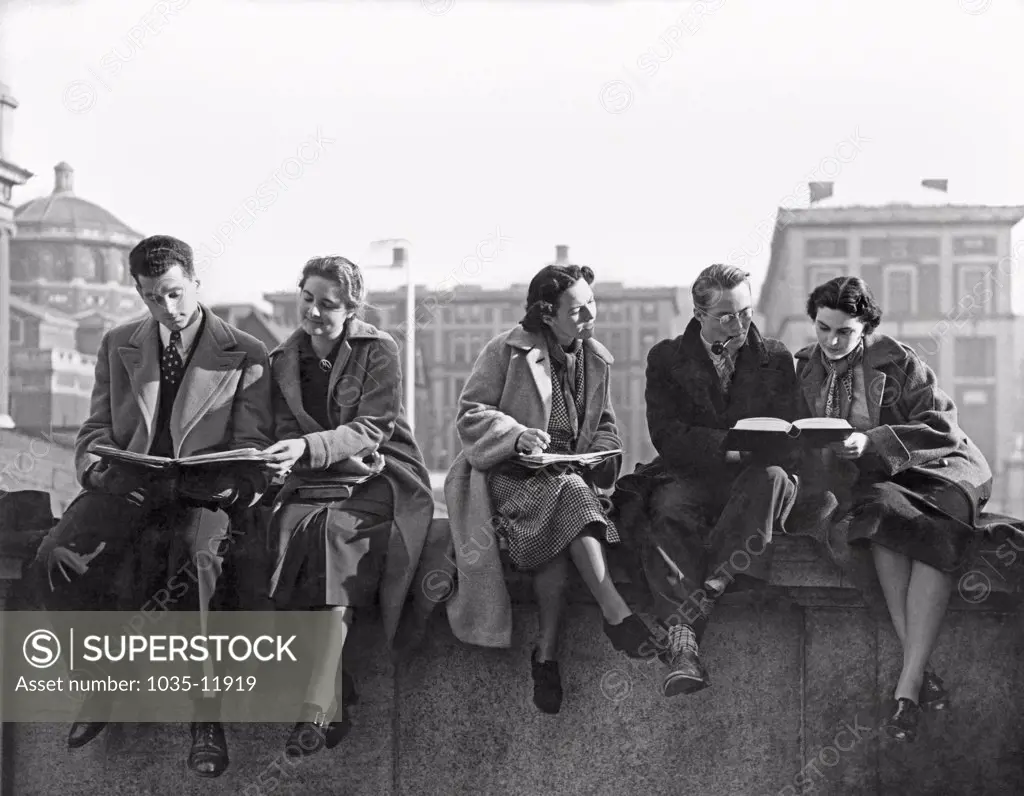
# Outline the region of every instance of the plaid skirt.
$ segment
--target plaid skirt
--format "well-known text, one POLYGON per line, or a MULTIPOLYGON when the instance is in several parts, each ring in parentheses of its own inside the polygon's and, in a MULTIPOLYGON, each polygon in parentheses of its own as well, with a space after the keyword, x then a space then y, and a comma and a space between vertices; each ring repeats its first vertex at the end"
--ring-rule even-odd
POLYGON ((607 509, 588 482, 578 473, 566 468, 549 468, 533 470, 512 464, 497 468, 489 474, 489 489, 495 516, 496 530, 507 542, 512 563, 518 571, 535 569, 556 557, 584 532, 611 545, 621 542, 616 527, 607 514, 607 509))

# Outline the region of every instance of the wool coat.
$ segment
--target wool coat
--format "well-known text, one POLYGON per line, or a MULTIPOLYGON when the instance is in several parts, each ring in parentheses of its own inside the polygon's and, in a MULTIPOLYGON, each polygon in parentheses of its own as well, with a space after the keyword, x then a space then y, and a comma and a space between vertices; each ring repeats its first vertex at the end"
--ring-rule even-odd
MULTIPOLYGON (((381 476, 391 485, 395 510, 384 573, 379 590, 381 613, 387 640, 394 641, 406 598, 413 581, 432 522, 434 505, 427 468, 404 414, 402 403, 402 377, 398 347, 390 335, 358 319, 352 319, 333 365, 329 382, 331 428, 324 428, 303 408, 299 375, 299 344, 305 332, 299 329, 271 353, 275 436, 278 440, 304 438, 309 452, 295 467, 282 488, 282 495, 303 484, 329 485, 332 471, 351 473, 363 458, 375 452, 384 456, 385 466, 381 476)), ((347 496, 348 490, 341 486, 338 497, 347 496)))
MULTIPOLYGON (((491 339, 480 354, 462 392, 456 425, 463 447, 446 476, 445 491, 457 567, 457 586, 446 607, 454 635, 466 643, 490 647, 509 647, 511 643, 512 612, 500 556, 486 471, 515 456, 518 436, 528 428, 547 429, 552 407, 551 358, 543 335, 527 331, 520 325, 491 339)), ((621 444, 610 396, 610 366, 614 359, 604 346, 591 338, 583 344, 586 387, 586 400, 575 451, 580 453, 619 449, 621 444)), ((622 461, 616 456, 595 469, 593 480, 597 487, 612 487, 622 461)))
MULTIPOLYGON (((912 470, 956 487, 968 497, 976 519, 979 506, 991 493, 992 472, 983 454, 959 426, 955 403, 938 385, 934 372, 908 347, 886 335, 875 332, 866 336, 862 366, 872 428, 865 433, 870 441, 869 455, 884 475, 891 476, 912 470)), ((825 367, 814 344, 801 349, 796 355, 801 395, 800 413, 803 418, 813 416, 813 408, 827 378, 825 367)))
MULTIPOLYGON (((269 373, 266 348, 258 339, 224 322, 204 306, 205 323, 176 396, 170 417, 170 429, 175 458, 211 451, 253 447, 261 450, 269 445, 272 422, 269 373)), ((155 437, 160 387, 160 347, 158 322, 151 317, 116 327, 103 336, 98 353, 89 416, 80 428, 75 445, 75 462, 78 480, 99 457, 89 452, 91 445, 102 444, 138 453, 148 453, 155 437)))

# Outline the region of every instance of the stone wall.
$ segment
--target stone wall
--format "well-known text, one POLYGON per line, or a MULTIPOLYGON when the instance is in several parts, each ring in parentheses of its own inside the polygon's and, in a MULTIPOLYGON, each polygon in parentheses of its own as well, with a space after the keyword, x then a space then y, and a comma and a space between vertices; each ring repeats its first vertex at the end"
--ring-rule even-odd
MULTIPOLYGON (((887 622, 874 619, 832 569, 803 540, 783 539, 778 543, 772 600, 758 608, 727 601, 717 610, 702 649, 714 686, 696 695, 668 700, 660 696, 661 666, 630 661, 614 652, 602 632, 599 612, 577 582, 567 612, 562 642, 563 709, 558 716, 543 715, 532 706, 529 657, 537 621, 526 582, 513 577, 514 636, 511 650, 470 649, 453 638, 440 610, 421 651, 406 662, 393 663, 384 649, 378 619, 367 614, 355 624, 347 658, 361 696, 352 711, 353 731, 340 747, 294 764, 283 757, 288 725, 228 725, 231 768, 217 781, 199 780, 184 768, 189 739, 186 725, 115 725, 85 749, 67 752, 65 725, 27 724, 8 726, 1 752, 4 761, 3 796, 246 794, 488 794, 663 794, 667 796, 715 794, 1024 794, 1024 630, 1015 595, 967 590, 955 598, 932 663, 953 693, 953 712, 926 716, 921 737, 911 746, 895 746, 876 730, 887 713, 899 665, 897 642, 887 622)), ((0 564, 0 577, 15 578, 20 567, 0 564)))

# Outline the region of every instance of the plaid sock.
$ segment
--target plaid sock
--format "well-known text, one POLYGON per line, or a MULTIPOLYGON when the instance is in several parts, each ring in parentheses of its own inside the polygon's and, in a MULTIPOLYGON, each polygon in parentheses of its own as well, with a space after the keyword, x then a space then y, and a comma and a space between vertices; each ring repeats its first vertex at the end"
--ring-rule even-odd
POLYGON ((669 628, 669 643, 671 651, 674 653, 686 650, 698 655, 698 646, 693 628, 688 625, 682 624, 680 625, 674 625, 669 628))

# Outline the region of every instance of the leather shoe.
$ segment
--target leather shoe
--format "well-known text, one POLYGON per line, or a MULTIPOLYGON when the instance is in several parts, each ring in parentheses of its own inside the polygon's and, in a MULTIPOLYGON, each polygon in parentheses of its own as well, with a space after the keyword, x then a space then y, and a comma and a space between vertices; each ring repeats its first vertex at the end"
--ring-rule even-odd
POLYGON ((99 735, 107 725, 107 721, 77 721, 72 724, 67 741, 69 749, 77 749, 87 744, 99 735))
POLYGON ((636 659, 651 659, 657 654, 659 647, 656 640, 643 620, 635 614, 630 614, 621 623, 613 625, 604 620, 603 625, 604 631, 615 649, 625 653, 628 657, 636 659))
POLYGON ((916 739, 918 726, 921 710, 918 704, 909 698, 899 698, 896 702, 896 709, 885 725, 885 730, 890 737, 899 742, 912 742, 916 739))
POLYGON ((563 692, 558 664, 556 661, 538 662, 537 657, 538 650, 534 648, 531 657, 531 665, 534 688, 534 703, 538 709, 547 714, 555 714, 559 713, 563 697, 563 692))
POLYGON ((312 755, 320 751, 325 747, 332 748, 338 744, 350 728, 343 704, 341 709, 342 715, 341 720, 328 722, 328 714, 316 705, 304 702, 300 715, 300 720, 294 724, 286 742, 286 755, 292 759, 312 755))
POLYGON ((690 650, 684 649, 674 653, 669 660, 670 671, 663 683, 663 693, 665 697, 670 697, 680 694, 688 694, 695 693, 711 685, 707 672, 700 660, 698 654, 690 650))
POLYGON ((221 722, 192 722, 190 728, 192 739, 192 743, 188 759, 188 767, 201 777, 210 778, 219 777, 227 767, 229 762, 227 744, 221 722))
POLYGON ((929 711, 944 711, 951 709, 951 702, 949 694, 945 688, 942 680, 935 673, 926 671, 919 695, 919 705, 922 710, 929 711))

